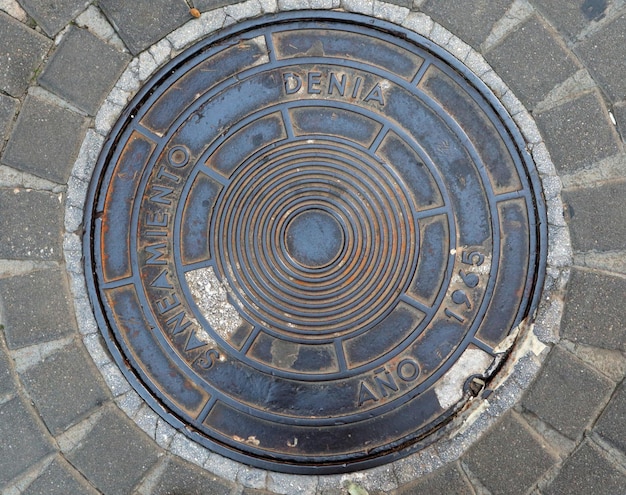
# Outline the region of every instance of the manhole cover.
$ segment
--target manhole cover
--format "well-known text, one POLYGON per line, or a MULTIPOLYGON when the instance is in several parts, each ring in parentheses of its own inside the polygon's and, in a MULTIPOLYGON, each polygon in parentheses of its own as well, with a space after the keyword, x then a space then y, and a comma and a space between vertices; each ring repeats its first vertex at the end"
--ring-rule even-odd
POLYGON ((117 124, 99 160, 86 219, 87 273, 100 324, 111 352, 138 392, 169 422, 214 451, 255 466, 294 473, 333 473, 378 465, 415 451, 461 409, 471 396, 470 380, 494 374, 503 339, 532 311, 542 277, 545 225, 537 179, 518 132, 493 95, 461 64, 427 40, 393 25, 361 16, 320 12, 284 14, 246 22, 192 47, 159 72, 136 97, 117 124))

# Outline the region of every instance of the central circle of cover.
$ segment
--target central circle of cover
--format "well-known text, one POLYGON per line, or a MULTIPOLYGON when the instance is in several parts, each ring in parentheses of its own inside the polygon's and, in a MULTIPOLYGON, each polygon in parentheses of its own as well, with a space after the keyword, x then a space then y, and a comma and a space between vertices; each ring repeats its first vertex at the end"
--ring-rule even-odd
MULTIPOLYGON (((346 127, 345 134, 333 137, 308 133, 260 151, 254 158, 243 162, 233 173, 217 199, 209 235, 211 252, 215 253, 215 265, 220 278, 228 283, 234 306, 251 321, 263 321, 266 333, 303 344, 333 335, 358 334, 390 312, 397 303, 397 294, 406 290, 417 262, 418 231, 413 213, 411 193, 395 170, 357 142, 349 139, 353 129, 346 127)), ((303 108, 306 119, 333 119, 326 108, 303 108)), ((198 291, 195 297, 204 298, 198 291)))
POLYGON ((307 268, 324 268, 336 260, 344 246, 344 240, 343 229, 339 223, 331 214, 319 209, 310 209, 297 214, 288 223, 285 234, 285 242, 287 251, 295 262, 307 268))
POLYGON ((501 357, 504 338, 534 310, 541 267, 546 220, 537 177, 518 130, 497 100, 478 79, 450 55, 419 36, 383 21, 337 12, 296 12, 244 22, 197 44, 168 64, 140 91, 113 130, 99 160, 86 209, 86 274, 101 328, 109 349, 134 387, 163 418, 191 438, 224 455, 263 468, 298 473, 333 473, 375 466, 420 449, 471 397, 466 381, 478 375, 487 380, 501 357))

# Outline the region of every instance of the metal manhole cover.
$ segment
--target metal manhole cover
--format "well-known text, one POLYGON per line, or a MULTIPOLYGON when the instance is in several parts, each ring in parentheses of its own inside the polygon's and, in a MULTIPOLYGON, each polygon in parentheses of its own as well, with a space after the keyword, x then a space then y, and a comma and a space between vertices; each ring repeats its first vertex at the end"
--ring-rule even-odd
POLYGON ((107 344, 134 387, 168 421, 214 451, 255 466, 294 473, 333 473, 381 464, 415 451, 470 399, 469 378, 488 378, 495 370, 500 343, 532 310, 543 275, 545 222, 538 180, 519 133, 493 95, 461 64, 427 40, 391 24, 356 15, 317 12, 282 14, 243 23, 190 48, 158 73, 136 97, 116 125, 99 161, 87 211, 86 260, 92 297, 107 344))

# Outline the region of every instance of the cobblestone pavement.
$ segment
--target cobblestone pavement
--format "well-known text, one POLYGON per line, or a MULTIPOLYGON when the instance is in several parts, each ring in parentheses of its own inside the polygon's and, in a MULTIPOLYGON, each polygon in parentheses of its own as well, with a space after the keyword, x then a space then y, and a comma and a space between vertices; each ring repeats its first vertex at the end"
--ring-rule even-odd
MULTIPOLYGON (((625 0, 395 0, 391 4, 369 0, 250 0, 238 4, 228 0, 196 0, 203 17, 194 20, 184 0, 58 0, 0 0, 0 486, 3 494, 264 494, 396 493, 401 494, 626 494, 626 215, 623 208, 626 192, 626 4, 625 0), (555 239, 569 228, 573 253, 571 267, 565 266, 569 281, 563 295, 546 306, 562 316, 559 334, 538 336, 546 346, 540 372, 513 406, 502 411, 494 425, 461 457, 433 454, 434 471, 389 467, 333 479, 289 476, 248 468, 197 450, 141 404, 110 360, 94 326, 88 301, 75 290, 82 277, 80 254, 81 207, 90 174, 89 165, 114 117, 149 73, 199 35, 262 13, 305 8, 348 10, 388 19, 441 39, 454 49, 448 30, 480 53, 534 117, 560 179, 551 184, 555 195, 561 194, 565 214, 552 217, 550 235, 555 239)), ((538 319, 555 318, 549 310, 538 319)))

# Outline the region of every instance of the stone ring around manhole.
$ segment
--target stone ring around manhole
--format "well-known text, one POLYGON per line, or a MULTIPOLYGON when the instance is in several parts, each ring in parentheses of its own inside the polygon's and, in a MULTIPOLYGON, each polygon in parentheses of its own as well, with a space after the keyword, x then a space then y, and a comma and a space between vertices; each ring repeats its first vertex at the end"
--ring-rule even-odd
POLYGON ((138 94, 116 124, 99 160, 86 214, 86 263, 91 295, 108 347, 134 387, 167 421, 213 451, 255 466, 292 473, 336 473, 379 465, 421 449, 469 401, 471 378, 490 379, 501 360, 501 343, 534 309, 542 282, 546 246, 545 211, 536 173, 519 132, 498 101, 470 71, 433 43, 394 25, 357 15, 318 12, 281 14, 244 22, 193 46, 164 67, 138 94))

